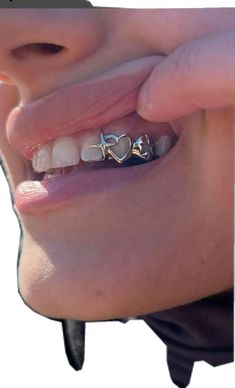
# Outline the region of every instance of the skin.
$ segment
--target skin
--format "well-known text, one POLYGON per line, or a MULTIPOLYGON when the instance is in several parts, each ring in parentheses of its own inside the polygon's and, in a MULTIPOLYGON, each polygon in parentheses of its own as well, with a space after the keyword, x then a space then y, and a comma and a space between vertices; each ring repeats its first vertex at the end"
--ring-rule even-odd
POLYGON ((232 188, 234 73, 235 56, 229 48, 235 45, 235 10, 136 10, 104 9, 78 10, 2 10, 0 17, 0 36, 4 36, 0 51, 0 75, 6 84, 0 87, 0 148, 13 194, 17 184, 26 178, 24 159, 10 145, 6 136, 5 125, 8 114, 20 99, 23 103, 34 100, 62 87, 91 77, 99 72, 138 57, 159 54, 163 59, 140 89, 136 109, 145 120, 157 122, 169 122, 177 132, 181 132, 181 144, 165 164, 151 169, 142 177, 108 191, 104 191, 39 215, 18 215, 23 229, 22 248, 19 265, 19 290, 24 301, 35 311, 50 317, 89 320, 107 319, 144 314, 188 303, 201 298, 230 289, 233 284, 232 188), (67 47, 66 54, 58 58, 40 53, 34 54, 19 50, 20 58, 13 55, 12 50, 30 42, 42 41, 50 35, 52 42, 67 47))

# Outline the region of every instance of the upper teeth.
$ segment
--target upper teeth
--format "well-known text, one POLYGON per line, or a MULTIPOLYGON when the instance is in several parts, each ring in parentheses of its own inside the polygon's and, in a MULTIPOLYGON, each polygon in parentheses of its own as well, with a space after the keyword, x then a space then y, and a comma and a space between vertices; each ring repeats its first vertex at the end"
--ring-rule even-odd
POLYGON ((166 154, 170 149, 172 145, 171 138, 167 135, 162 135, 155 143, 155 151, 156 155, 160 157, 166 154))
POLYGON ((53 168, 57 168, 71 166, 78 164, 79 164, 80 158, 79 151, 71 137, 64 137, 62 138, 58 138, 54 143, 52 150, 52 166, 53 168))
POLYGON ((46 171, 52 168, 52 163, 51 148, 48 144, 40 147, 39 148, 34 154, 33 156, 32 163, 34 171, 39 172, 46 171))
MULTIPOLYGON (((79 148, 72 136, 61 137, 47 144, 40 146, 33 155, 32 163, 34 171, 40 173, 56 168, 78 165, 81 159, 85 162, 102 161, 102 152, 100 148, 94 147, 90 147, 90 145, 99 144, 100 140, 100 133, 97 132, 84 137, 80 141, 79 148)), ((155 143, 155 152, 157 156, 162 156, 169 151, 172 145, 170 135, 163 135, 155 143)), ((119 144, 116 145, 116 152, 124 153, 127 151, 123 149, 123 144, 119 144), (120 145, 120 151, 118 148, 120 145)))
POLYGON ((84 137, 81 147, 81 153, 75 142, 71 136, 57 138, 56 140, 45 145, 40 146, 37 151, 33 155, 32 164, 35 172, 42 172, 50 170, 54 168, 58 168, 70 166, 78 165, 81 159, 86 162, 91 161, 98 161, 102 160, 102 152, 98 149, 89 147, 89 145, 99 143, 99 134, 94 134, 90 136, 85 138, 84 137))
POLYGON ((85 139, 84 140, 81 147, 81 158, 82 160, 87 162, 92 161, 100 161, 102 158, 102 153, 101 149, 94 147, 90 147, 91 145, 98 144, 100 140, 100 138, 99 134, 95 134, 91 135, 85 139))

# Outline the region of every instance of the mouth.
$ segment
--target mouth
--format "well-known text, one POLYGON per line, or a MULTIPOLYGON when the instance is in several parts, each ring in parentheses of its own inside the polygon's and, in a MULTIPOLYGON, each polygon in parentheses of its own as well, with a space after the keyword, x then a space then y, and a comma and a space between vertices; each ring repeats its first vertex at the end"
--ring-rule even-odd
POLYGON ((94 128, 86 131, 79 132, 70 136, 60 137, 37 148, 33 154, 32 159, 32 163, 29 163, 29 171, 31 180, 43 181, 74 173, 81 170, 106 168, 123 168, 143 164, 161 158, 167 154, 175 144, 178 139, 169 124, 161 124, 151 123, 144 120, 135 112, 126 116, 98 129, 94 128))
POLYGON ((9 142, 24 158, 28 164, 28 179, 17 186, 15 194, 15 205, 20 213, 34 213, 59 206, 68 205, 68 201, 76 200, 81 196, 86 196, 117 189, 127 182, 139 180, 142 174, 147 174, 149 170, 165 163, 170 160, 180 142, 171 125, 164 123, 152 123, 144 120, 135 112, 138 92, 142 84, 150 74, 153 68, 160 60, 159 56, 151 56, 130 61, 92 79, 60 89, 40 99, 15 108, 8 117, 7 128, 7 135, 9 142), (102 132, 108 145, 108 158, 99 147, 102 132))
MULTIPOLYGON (((44 211, 60 209, 79 202, 83 199, 92 200, 99 195, 108 195, 118 191, 128 185, 141 183, 142 179, 148 175, 154 168, 157 176, 158 171, 163 171, 165 166, 169 165, 180 151, 183 136, 177 137, 174 132, 168 124, 161 125, 148 122, 140 119, 136 112, 129 115, 110 124, 103 128, 103 133, 107 135, 120 134, 125 131, 131 139, 140 138, 143 134, 148 134, 151 139, 151 145, 154 144, 158 154, 155 153, 147 160, 133 154, 121 163, 112 158, 105 160, 94 160, 98 156, 95 154, 93 160, 85 160, 80 159, 78 163, 71 165, 68 153, 68 145, 63 144, 59 157, 60 161, 63 159, 62 165, 68 163, 59 167, 51 167, 51 158, 49 161, 44 159, 44 171, 35 171, 32 163, 28 163, 28 180, 20 183, 16 189, 15 198, 15 205, 19 212, 26 215, 33 214, 40 214, 44 211), (136 126, 136 122, 142 123, 137 130, 136 126)), ((99 143, 100 129, 92 130, 92 137, 89 137, 89 131, 79 132, 74 138, 72 146, 86 143, 88 140, 94 144, 94 137, 97 136, 97 143, 99 143), (95 135, 96 130, 99 134, 95 135)), ((53 140, 52 145, 47 144, 35 151, 35 155, 46 147, 47 151, 53 154, 53 147, 61 146, 60 142, 72 140, 68 137, 66 138, 53 140)), ((125 147, 122 147, 121 153, 126 153, 125 147)), ((85 159, 84 155, 81 151, 80 154, 85 159)), ((34 168, 37 164, 37 157, 35 162, 34 168)), ((119 153, 119 157, 124 156, 119 153)))

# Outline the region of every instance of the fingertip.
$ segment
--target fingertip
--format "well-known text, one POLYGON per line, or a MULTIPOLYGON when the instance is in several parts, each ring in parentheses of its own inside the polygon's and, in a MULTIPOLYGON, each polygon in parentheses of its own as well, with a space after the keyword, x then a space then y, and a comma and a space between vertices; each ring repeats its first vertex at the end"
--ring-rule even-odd
POLYGON ((141 88, 138 94, 137 99, 137 106, 136 110, 139 115, 146 120, 150 120, 153 113, 154 108, 154 104, 150 101, 149 95, 149 91, 148 84, 144 84, 141 88))
POLYGON ((162 109, 162 100, 161 95, 163 94, 160 89, 161 88, 156 89, 153 85, 159 84, 157 79, 156 74, 152 75, 145 82, 141 87, 137 96, 137 106, 136 110, 139 115, 144 119, 151 122, 163 122, 165 119, 164 109, 162 109))

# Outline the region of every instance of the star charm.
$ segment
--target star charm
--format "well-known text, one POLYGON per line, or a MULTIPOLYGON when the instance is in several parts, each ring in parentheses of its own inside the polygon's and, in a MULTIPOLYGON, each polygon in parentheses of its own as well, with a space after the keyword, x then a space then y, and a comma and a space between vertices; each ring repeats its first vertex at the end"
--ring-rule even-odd
POLYGON ((152 149, 149 137, 145 134, 140 136, 134 141, 133 145, 133 149, 132 151, 133 155, 140 157, 142 159, 147 160, 151 160, 153 157, 153 149, 152 149))
POLYGON ((103 159, 104 160, 106 160, 108 153, 110 147, 116 145, 117 143, 117 141, 111 142, 106 141, 105 135, 104 135, 102 131, 101 130, 100 137, 100 143, 94 145, 90 145, 89 147, 96 148, 100 148, 102 153, 103 159))

